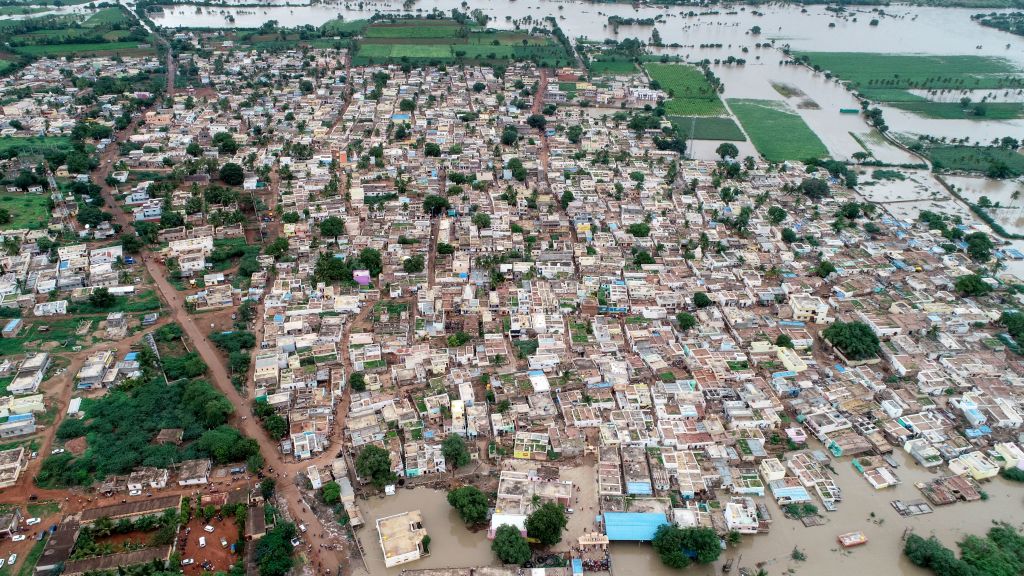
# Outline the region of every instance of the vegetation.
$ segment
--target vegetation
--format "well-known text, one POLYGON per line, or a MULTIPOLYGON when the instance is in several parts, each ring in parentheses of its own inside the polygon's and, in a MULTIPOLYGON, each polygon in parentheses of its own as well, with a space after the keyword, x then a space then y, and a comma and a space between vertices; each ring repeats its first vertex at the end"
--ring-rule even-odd
POLYGON ((778 162, 789 160, 802 160, 827 156, 828 151, 818 137, 807 125, 800 116, 785 108, 784 104, 768 100, 728 99, 729 105, 760 154, 769 161, 778 162))
POLYGON ((442 443, 442 452, 445 459, 446 463, 453 471, 457 468, 467 465, 470 461, 471 457, 463 437, 457 434, 449 434, 442 443))
POLYGON ((958 292, 965 296, 982 296, 987 294, 991 291, 991 287, 984 281, 980 275, 974 274, 959 276, 955 282, 955 287, 958 292))
POLYGON ((876 357, 880 352, 879 340, 870 327, 860 322, 844 322, 838 321, 821 332, 822 336, 836 348, 841 351, 846 358, 853 361, 870 359, 876 357))
POLYGON ((683 64, 646 63, 645 67, 653 81, 669 94, 670 99, 665 103, 666 114, 685 116, 719 116, 727 114, 719 96, 717 88, 710 82, 707 74, 697 67, 683 64))
POLYGON ((970 17, 976 22, 982 25, 1018 35, 1024 36, 1024 12, 1019 12, 999 13, 994 12, 986 14, 977 14, 970 17))
POLYGON ((296 536, 297 532, 294 524, 287 522, 277 523, 274 528, 270 530, 255 544, 254 557, 255 563, 259 568, 259 576, 284 576, 290 572, 293 564, 292 554, 294 549, 290 541, 296 536))
POLYGON ((988 530, 985 538, 970 534, 958 542, 960 557, 933 537, 926 539, 916 534, 909 534, 904 545, 904 553, 913 565, 930 570, 938 576, 1018 576, 1024 572, 1024 536, 1014 527, 1005 523, 999 523, 988 530))
POLYGON ((695 140, 702 140, 745 141, 746 137, 732 118, 711 116, 705 117, 672 115, 667 117, 685 138, 691 138, 695 140))
POLYGON ((6 212, 7 218, 0 220, 0 229, 39 229, 49 221, 48 197, 43 194, 34 194, 6 192, 0 194, 0 209, 6 212))
POLYGON ((673 524, 663 524, 658 528, 652 541, 653 548, 659 556, 663 564, 673 569, 683 569, 690 565, 691 561, 695 561, 700 564, 708 564, 717 560, 721 552, 719 539, 715 531, 709 528, 681 528, 673 524))
POLYGON ((935 171, 967 172, 980 173, 993 178, 1011 178, 1024 174, 1024 155, 1018 154, 1014 150, 1000 146, 935 145, 927 144, 920 147, 922 152, 933 164, 935 171))
POLYGON ((491 546, 492 550, 502 563, 509 564, 522 565, 531 559, 531 553, 528 542, 520 533, 518 528, 507 524, 503 524, 497 528, 494 539, 491 546))
POLYGON ((355 464, 356 472, 361 478, 370 482, 380 489, 396 480, 396 476, 392 470, 390 454, 386 449, 371 444, 364 447, 357 456, 355 464))
POLYGON ((483 524, 487 519, 489 505, 487 496, 475 486, 467 485, 451 490, 447 496, 448 503, 457 510, 460 516, 468 526, 483 524))
MULTIPOLYGON (((80 457, 67 453, 47 457, 37 477, 37 484, 44 487, 80 486, 113 474, 125 474, 140 466, 168 467, 174 463, 193 458, 211 458, 218 463, 239 462, 259 452, 257 442, 242 436, 237 430, 225 424, 234 410, 229 400, 204 381, 195 380, 166 384, 159 378, 153 378, 147 382, 127 382, 83 406, 85 419, 64 419, 56 433, 57 439, 64 441, 85 436, 87 449, 80 457), (184 445, 154 444, 153 440, 163 428, 182 428, 184 445)), ((153 354, 145 348, 139 353, 145 366, 153 354)))
POLYGON ((536 509, 527 517, 526 524, 527 533, 531 538, 535 538, 541 545, 548 546, 556 544, 561 540, 563 530, 568 522, 565 513, 565 509, 559 504, 548 502, 536 509))

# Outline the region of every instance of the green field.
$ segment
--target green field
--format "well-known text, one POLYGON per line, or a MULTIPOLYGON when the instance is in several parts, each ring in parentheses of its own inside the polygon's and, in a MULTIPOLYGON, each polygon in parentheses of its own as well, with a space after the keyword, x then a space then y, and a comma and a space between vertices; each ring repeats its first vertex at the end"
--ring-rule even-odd
POLYGON ((783 103, 769 100, 737 99, 729 99, 728 103, 759 153, 770 161, 802 160, 827 156, 828 150, 817 136, 807 125, 799 115, 789 110, 783 103))
POLYGON ((633 62, 628 60, 596 60, 590 63, 590 71, 595 75, 629 75, 637 73, 637 69, 633 62))
POLYGON ((88 27, 111 26, 119 24, 126 24, 130 22, 125 12, 121 9, 117 7, 103 8, 93 14, 83 22, 83 27, 88 27))
POLYGON ((0 157, 6 157, 10 155, 16 156, 39 155, 51 150, 71 151, 72 145, 70 137, 2 137, 0 140, 0 157))
POLYGON ((980 89, 1024 87, 1024 77, 1021 70, 1008 60, 1002 58, 968 55, 949 56, 830 52, 798 52, 793 55, 806 60, 811 64, 833 74, 850 83, 852 87, 881 102, 886 97, 906 101, 905 89, 980 89), (884 90, 892 92, 879 92, 873 90, 884 90))
POLYGON ((16 52, 32 56, 47 56, 73 54, 78 55, 121 52, 141 53, 146 52, 154 52, 152 46, 145 48, 140 48, 140 42, 109 42, 103 43, 63 44, 47 45, 25 46, 15 48, 16 52))
POLYGON ((716 91, 698 68, 689 65, 649 63, 645 65, 650 77, 658 83, 671 97, 665 104, 666 113, 670 115, 691 116, 716 116, 726 114, 725 109, 716 91))
POLYGON ((369 24, 369 20, 356 20, 348 21, 335 19, 327 22, 321 25, 321 29, 326 35, 348 36, 361 34, 365 31, 369 24))
POLYGON ((933 163, 937 170, 963 171, 984 173, 995 163, 1004 163, 1014 177, 1024 173, 1024 155, 1005 148, 976 146, 935 146, 926 148, 924 152, 933 163))
POLYGON ((465 35, 465 29, 455 22, 438 24, 426 24, 420 23, 415 25, 397 24, 389 24, 373 25, 366 29, 364 36, 368 38, 454 38, 461 33, 465 35))
POLYGON ((678 130, 688 138, 701 140, 746 141, 746 137, 733 119, 728 117, 701 117, 669 116, 669 119, 678 130))
POLYGON ((0 229, 44 229, 50 218, 48 206, 49 196, 44 194, 25 194, 8 192, 0 194, 0 208, 6 209, 11 215, 11 222, 5 225, 0 225, 0 229))
POLYGON ((27 322, 17 336, 13 338, 0 338, 0 354, 5 356, 23 354, 28 349, 38 349, 43 342, 55 342, 59 344, 68 343, 68 348, 75 345, 76 336, 75 332, 82 319, 66 318, 56 320, 43 318, 27 322), (39 331, 40 326, 49 326, 48 330, 44 332, 39 331))
POLYGON ((21 15, 32 14, 49 10, 49 8, 29 6, 0 6, 0 16, 21 15))
POLYGON ((978 103, 985 111, 983 115, 978 115, 974 113, 975 104, 971 104, 965 109, 960 103, 952 102, 898 102, 891 105, 895 107, 926 118, 941 119, 1001 120, 1015 119, 1024 117, 1024 103, 978 103))

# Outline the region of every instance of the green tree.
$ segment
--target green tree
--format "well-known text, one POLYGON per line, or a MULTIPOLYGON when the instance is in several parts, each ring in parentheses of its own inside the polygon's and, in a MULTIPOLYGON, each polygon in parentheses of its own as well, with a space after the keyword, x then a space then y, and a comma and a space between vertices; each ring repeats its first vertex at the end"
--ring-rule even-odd
POLYGON ((340 501, 341 490, 339 484, 334 481, 324 482, 321 488, 321 499, 327 504, 334 504, 340 501))
POLYGON ((991 259, 991 253, 994 247, 993 243, 989 236, 983 232, 975 232, 963 237, 968 245, 967 252, 972 259, 978 262, 986 262, 991 259))
POLYGON ((283 214, 281 219, 284 223, 293 224, 298 223, 300 219, 300 215, 296 212, 292 211, 283 214))
POLYGON ((357 456, 355 464, 356 472, 361 478, 369 481, 380 489, 396 480, 396 476, 392 470, 390 454, 387 450, 376 445, 370 444, 364 447, 357 456))
POLYGON ((627 228, 627 232, 635 237, 648 237, 650 233, 650 226, 645 223, 632 223, 627 228))
POLYGON ((349 385, 354 391, 358 392, 362 392, 366 390, 365 377, 362 372, 353 372, 349 377, 348 381, 349 385))
POLYGON ((560 203, 563 210, 567 209, 570 204, 575 200, 574 194, 569 190, 565 190, 562 194, 560 198, 560 203))
POLYGON ((794 349, 794 344, 791 337, 786 334, 780 334, 775 341, 775 345, 779 347, 794 349))
POLYGON ((424 257, 418 254, 403 260, 403 269, 406 273, 413 274, 422 272, 424 269, 424 257))
POLYGON ((985 282, 980 275, 973 274, 959 276, 955 282, 955 287, 958 292, 965 296, 982 296, 988 294, 991 290, 991 286, 985 282))
POLYGON ((491 219, 490 215, 484 212, 476 212, 472 218, 472 222, 476 227, 481 229, 490 228, 491 224, 491 219))
POLYGON ((474 486, 466 485, 450 491, 447 496, 448 503, 455 509, 466 524, 470 526, 484 523, 487 519, 489 506, 488 498, 484 493, 474 486))
POLYGON ((821 199, 827 197, 829 194, 829 188, 826 181, 818 178, 806 178, 798 185, 798 190, 807 196, 813 199, 821 199))
POLYGON ((681 312, 676 315, 676 319, 679 325, 681 331, 685 332, 693 328, 697 325, 697 321, 696 317, 689 313, 685 312, 681 312))
POLYGON ((721 552, 720 541, 715 531, 709 528, 681 528, 673 524, 663 524, 658 528, 652 541, 652 546, 662 561, 664 565, 674 569, 683 569, 689 565, 692 557, 697 563, 708 564, 717 560, 721 552))
POLYGON ((345 233, 344 221, 340 218, 335 216, 330 216, 319 223, 319 228, 322 235, 335 238, 336 241, 337 238, 345 233))
POLYGON ((359 262, 369 270, 371 276, 376 277, 382 273, 383 269, 383 262, 381 253, 377 250, 373 248, 365 248, 360 251, 358 258, 359 262))
POLYGON ((788 244, 796 242, 798 238, 796 232, 790 228, 784 228, 781 233, 781 237, 784 242, 788 244))
POLYGON ((491 546, 492 550, 501 562, 505 564, 524 565, 531 557, 531 553, 529 545, 526 539, 520 533, 519 529, 511 525, 503 524, 497 528, 494 539, 491 546))
POLYGON ((566 517, 564 508, 558 504, 548 502, 536 509, 527 517, 526 524, 527 533, 532 538, 536 538, 543 546, 552 546, 561 540, 563 530, 566 526, 568 521, 566 517))
POLYGON ((283 237, 278 237, 269 245, 267 247, 265 251, 268 255, 272 256, 276 259, 279 259, 289 252, 289 242, 287 238, 283 237))
POLYGON ((461 435, 455 434, 449 434, 442 443, 442 453, 447 464, 453 471, 458 468, 464 466, 470 462, 471 457, 466 445, 465 441, 461 435))
POLYGON ((836 267, 830 262, 826 260, 821 260, 818 264, 816 268, 814 269, 814 273, 821 278, 825 278, 831 274, 836 271, 836 267))
POLYGON ((702 292, 696 292, 693 297, 693 301, 694 305, 698 308, 705 308, 711 306, 713 302, 706 293, 702 292))
POLYGON ((88 300, 90 305, 98 309, 104 309, 109 308, 116 303, 116 299, 114 295, 110 293, 106 287, 101 287, 95 289, 89 296, 88 300))
POLYGON ((226 184, 233 186, 241 185, 244 181, 244 169, 238 164, 229 162, 224 164, 219 171, 219 179, 226 184))
POLYGON ((442 242, 438 242, 436 250, 439 255, 449 255, 454 253, 455 249, 452 245, 442 242))
POLYGON ((423 204, 424 212, 432 216, 436 216, 441 214, 450 208, 449 201, 444 197, 436 195, 428 195, 424 200, 423 204))
POLYGON ((441 157, 441 149, 439 145, 435 143, 427 143, 424 148, 424 152, 425 156, 430 157, 441 157))
POLYGON ((872 358, 878 355, 880 350, 879 340, 870 327, 860 322, 845 322, 837 321, 820 333, 824 338, 843 353, 850 360, 863 360, 872 358))
POLYGON ((787 218, 787 212, 779 206, 773 206, 769 208, 767 213, 769 221, 774 225, 778 225, 787 218))
POLYGON ((739 151, 736 145, 731 143, 726 142, 719 145, 716 149, 716 154, 718 154, 722 160, 729 158, 737 158, 739 154, 739 151))

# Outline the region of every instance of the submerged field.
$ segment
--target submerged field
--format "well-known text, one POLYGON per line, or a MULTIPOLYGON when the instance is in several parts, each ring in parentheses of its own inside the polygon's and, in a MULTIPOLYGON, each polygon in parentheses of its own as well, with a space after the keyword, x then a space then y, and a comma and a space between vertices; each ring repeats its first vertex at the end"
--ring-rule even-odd
POLYGON ((1005 120, 1024 118, 1024 103, 978 103, 965 106, 955 102, 925 102, 895 102, 890 105, 926 118, 939 119, 1005 120))
POLYGON ((957 171, 987 173, 995 166, 1005 166, 1005 176, 1018 176, 1024 173, 1024 155, 1006 148, 987 146, 930 146, 925 149, 925 154, 933 163, 936 170, 957 171))
POLYGON ((822 142, 799 115, 789 110, 783 103, 769 100, 741 99, 728 99, 729 106, 739 120, 758 152, 768 160, 776 162, 791 160, 803 160, 828 156, 828 151, 822 142))
POLYGON ((506 64, 510 61, 532 60, 542 66, 557 67, 571 64, 572 60, 563 46, 550 37, 526 34, 521 32, 485 30, 471 27, 454 21, 436 20, 403 20, 395 22, 370 24, 365 30, 353 60, 353 65, 368 65, 395 61, 425 64, 445 64, 455 62, 490 64, 506 64))
POLYGON ((661 89, 667 92, 671 98, 665 103, 666 113, 670 115, 693 116, 713 116, 724 115, 726 111, 717 92, 700 69, 689 65, 649 63, 645 66, 652 79, 660 85, 661 89))

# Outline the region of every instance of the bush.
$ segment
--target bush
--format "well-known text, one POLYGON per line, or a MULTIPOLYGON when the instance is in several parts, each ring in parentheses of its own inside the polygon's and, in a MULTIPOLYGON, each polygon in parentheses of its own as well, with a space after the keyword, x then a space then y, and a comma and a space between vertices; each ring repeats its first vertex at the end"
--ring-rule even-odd
POLYGON ((448 503, 457 510, 463 521, 468 525, 482 524, 487 520, 489 504, 487 496, 475 486, 463 486, 449 492, 447 496, 448 503))

